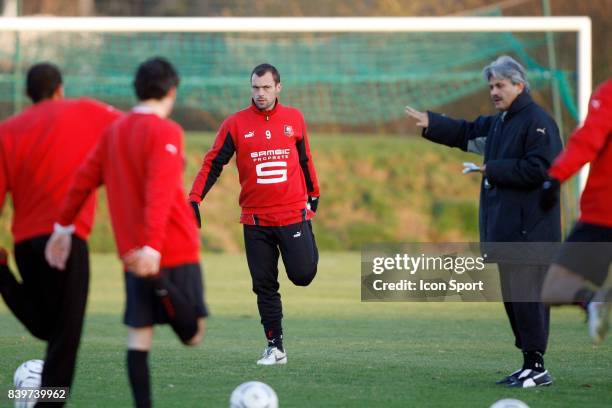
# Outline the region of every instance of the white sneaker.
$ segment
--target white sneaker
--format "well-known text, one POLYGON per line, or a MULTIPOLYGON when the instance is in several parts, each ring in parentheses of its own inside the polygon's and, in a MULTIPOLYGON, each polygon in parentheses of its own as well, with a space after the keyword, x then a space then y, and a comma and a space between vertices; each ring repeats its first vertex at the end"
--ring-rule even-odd
POLYGON ((593 301, 588 304, 588 316, 589 334, 592 339, 594 344, 600 344, 604 339, 608 331, 610 310, 612 307, 612 303, 608 302, 593 302, 593 301))
POLYGON ((266 365, 287 364, 287 356, 286 352, 280 350, 276 347, 272 347, 268 346, 264 350, 262 358, 257 361, 257 365, 266 365))

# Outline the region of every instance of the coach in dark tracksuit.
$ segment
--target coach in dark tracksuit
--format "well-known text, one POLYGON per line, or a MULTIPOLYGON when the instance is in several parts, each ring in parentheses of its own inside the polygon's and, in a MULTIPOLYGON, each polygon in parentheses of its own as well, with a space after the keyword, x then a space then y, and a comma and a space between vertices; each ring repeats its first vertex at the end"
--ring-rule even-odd
MULTIPOLYGON (((481 187, 479 223, 481 242, 559 242, 561 237, 559 202, 551 212, 545 212, 539 208, 540 185, 547 177, 547 170, 562 148, 557 126, 552 118, 531 98, 523 67, 510 57, 502 56, 484 69, 484 76, 489 83, 492 100, 499 113, 492 116, 481 116, 472 122, 452 119, 433 112, 421 113, 407 106, 406 113, 417 120, 417 125, 424 127, 423 136, 434 142, 484 155, 484 165, 478 169, 483 175, 481 187)), ((549 330, 549 308, 542 303, 524 301, 538 299, 547 266, 521 264, 502 257, 498 261, 505 308, 515 337, 515 345, 524 352, 524 366, 497 383, 524 388, 552 384, 552 379, 544 367, 543 356, 546 350, 549 330)))

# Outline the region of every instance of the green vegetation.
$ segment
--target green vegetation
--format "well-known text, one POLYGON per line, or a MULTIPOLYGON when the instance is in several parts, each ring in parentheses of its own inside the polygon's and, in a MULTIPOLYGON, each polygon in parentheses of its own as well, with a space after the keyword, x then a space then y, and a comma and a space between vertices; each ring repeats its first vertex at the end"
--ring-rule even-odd
MULTIPOLYGON (((324 250, 359 250, 363 243, 419 241, 464 241, 477 240, 477 217, 479 177, 473 175, 465 176, 461 174, 463 160, 478 161, 478 157, 430 143, 418 137, 375 137, 363 135, 313 135, 311 145, 323 196, 315 222, 315 230, 320 248, 324 250)), ((236 167, 233 160, 226 168, 201 207, 204 225, 201 233, 204 250, 216 252, 222 251, 236 252, 242 249, 242 229, 238 223, 240 211, 238 204, 239 185, 236 167)), ((187 165, 184 184, 188 192, 201 163, 203 156, 212 143, 214 135, 207 133, 190 133, 187 138, 187 165)), ((94 251, 111 252, 115 250, 103 189, 99 197, 100 203, 94 230, 90 243, 94 251)), ((5 205, 0 222, 0 245, 10 245, 10 205, 5 205)))
MULTIPOLYGON (((230 393, 240 383, 251 380, 264 381, 276 389, 282 407, 486 407, 496 400, 509 397, 521 399, 531 407, 605 407, 612 399, 610 361, 612 342, 608 341, 596 348, 590 345, 582 315, 577 308, 553 309, 547 364, 556 381, 552 387, 534 390, 511 390, 493 385, 494 381, 518 367, 520 361, 502 305, 498 303, 361 303, 359 290, 360 260, 358 253, 323 252, 318 275, 310 288, 293 287, 281 271, 281 291, 285 308, 285 333, 289 364, 281 367, 256 367, 255 362, 265 345, 244 254, 203 254, 208 300, 212 315, 204 344, 191 350, 183 347, 167 326, 156 329, 151 359, 154 399, 158 407, 227 407, 230 393)), ((121 322, 124 298, 122 273, 115 255, 92 256, 93 272, 87 318, 73 393, 72 407, 127 407, 132 403, 125 367, 125 340, 127 332, 121 322)), ((44 356, 44 345, 26 333, 0 303, 0 392, 11 386, 13 371, 22 361, 44 356)), ((10 406, 5 398, 0 398, 0 407, 10 406)))

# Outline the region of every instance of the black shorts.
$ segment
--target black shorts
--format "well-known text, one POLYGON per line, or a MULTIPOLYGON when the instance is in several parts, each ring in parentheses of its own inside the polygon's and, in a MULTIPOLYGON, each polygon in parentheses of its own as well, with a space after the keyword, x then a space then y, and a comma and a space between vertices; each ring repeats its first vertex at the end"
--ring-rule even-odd
MULTIPOLYGON (((156 324, 168 324, 168 316, 155 291, 152 280, 145 278, 140 278, 129 272, 125 272, 126 306, 124 317, 124 324, 133 328, 147 327, 156 324)), ((199 263, 185 264, 170 268, 162 268, 161 272, 180 290, 184 293, 185 297, 195 309, 198 317, 204 317, 209 314, 204 302, 204 294, 202 280, 202 274, 199 263)))
POLYGON ((581 276, 599 286, 600 286, 606 281, 612 259, 612 227, 608 227, 594 224, 579 222, 573 229, 565 242, 563 243, 554 263, 562 266, 581 276))

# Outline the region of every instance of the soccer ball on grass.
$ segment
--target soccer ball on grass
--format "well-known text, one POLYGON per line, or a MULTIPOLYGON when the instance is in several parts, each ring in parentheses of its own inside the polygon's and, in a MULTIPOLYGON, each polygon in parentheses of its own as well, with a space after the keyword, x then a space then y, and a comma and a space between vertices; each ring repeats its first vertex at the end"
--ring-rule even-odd
POLYGON ((508 398, 509 399, 503 399, 496 402, 489 407, 491 408, 529 408, 528 405, 521 401, 520 400, 508 398))
POLYGON ((264 383, 256 381, 252 381, 241 384, 235 388, 230 397, 230 408, 278 408, 278 398, 275 392, 271 387, 264 383))

